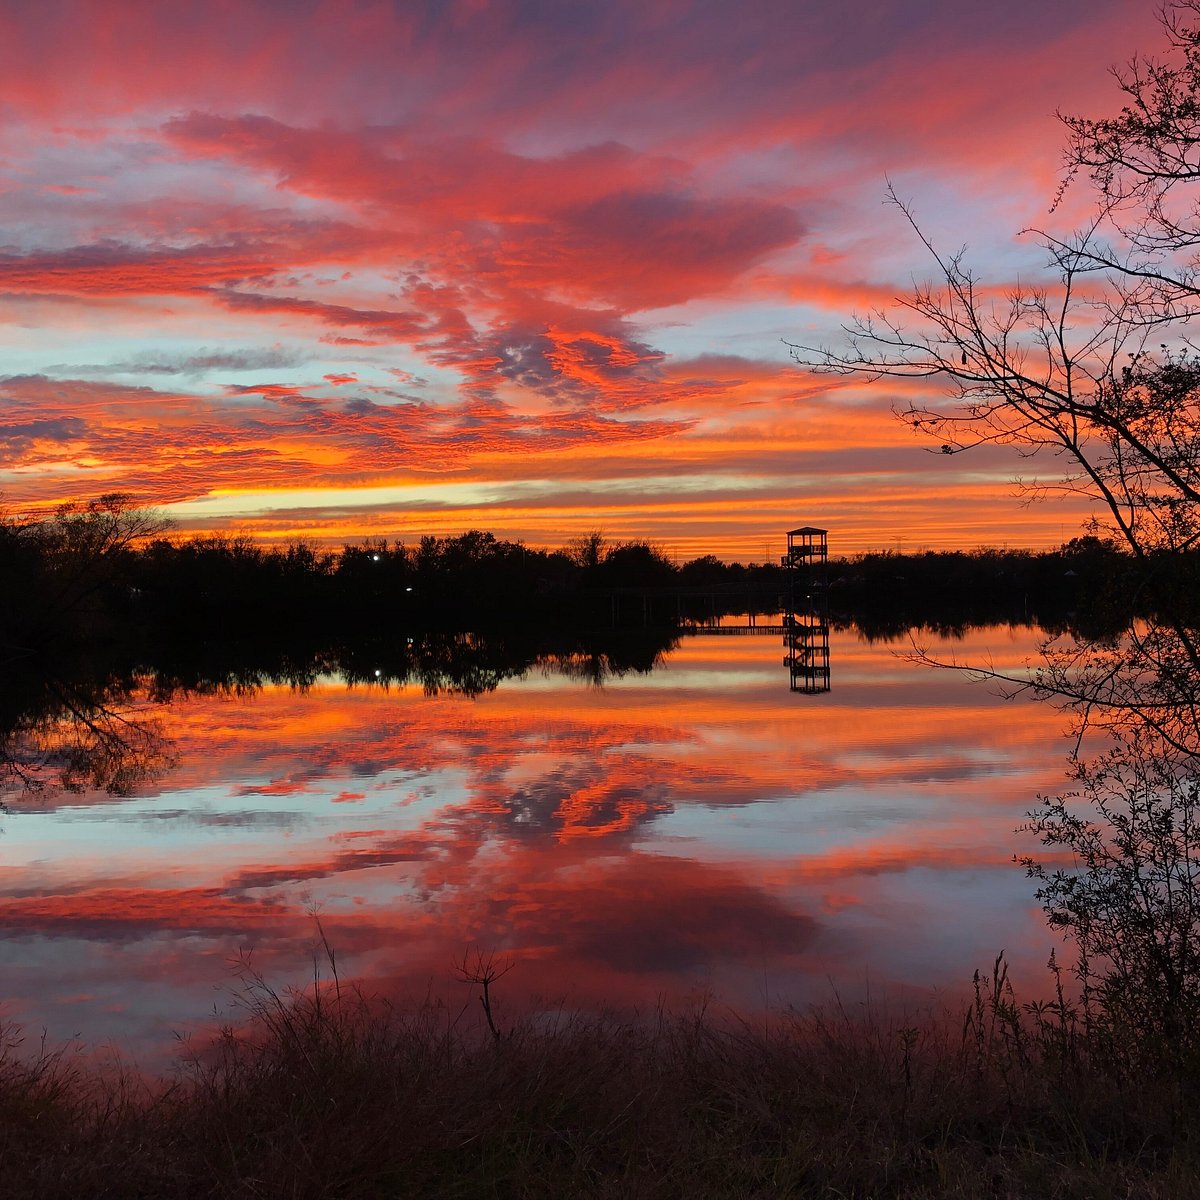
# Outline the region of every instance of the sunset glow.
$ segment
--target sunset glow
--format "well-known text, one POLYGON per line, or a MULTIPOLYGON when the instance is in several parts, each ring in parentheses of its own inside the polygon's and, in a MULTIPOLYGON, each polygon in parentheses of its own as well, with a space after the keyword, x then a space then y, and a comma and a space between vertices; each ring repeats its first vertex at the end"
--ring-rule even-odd
MULTIPOLYGON (((703 5, 660 0, 567 3, 167 2, 60 0, 0 7, 0 504, 19 513, 119 489, 164 509, 182 531, 234 529, 271 541, 417 537, 476 528, 550 547, 590 530, 655 541, 680 560, 708 553, 749 561, 779 555, 783 531, 805 521, 829 528, 835 554, 878 548, 1044 547, 1074 535, 1087 514, 1081 504, 1022 505, 1012 480, 1052 470, 1000 449, 946 460, 893 418, 898 389, 814 376, 793 363, 785 341, 830 342, 846 318, 903 294, 930 266, 901 214, 881 202, 889 178, 937 242, 953 251, 964 245, 991 287, 1037 276, 1042 256, 1020 229, 1045 223, 1058 178, 1062 130, 1055 111, 1106 113, 1118 104, 1108 67, 1156 41, 1154 5, 1117 0, 985 5, 899 0, 855 8, 825 0, 703 5)), ((1053 219, 1071 224, 1084 197, 1072 195, 1053 219)))

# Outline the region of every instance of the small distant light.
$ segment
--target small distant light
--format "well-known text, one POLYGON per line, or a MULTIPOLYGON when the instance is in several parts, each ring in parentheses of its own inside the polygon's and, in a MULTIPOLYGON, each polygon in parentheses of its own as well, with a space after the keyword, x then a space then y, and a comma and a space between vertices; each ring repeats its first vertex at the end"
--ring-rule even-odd
POLYGON ((410 586, 405 588, 406 593, 411 593, 414 589, 410 586))
POLYGON ((377 553, 372 556, 374 562, 380 561, 380 555, 377 553))
POLYGON ((373 672, 376 678, 380 678, 382 674, 381 669, 377 669, 373 672))

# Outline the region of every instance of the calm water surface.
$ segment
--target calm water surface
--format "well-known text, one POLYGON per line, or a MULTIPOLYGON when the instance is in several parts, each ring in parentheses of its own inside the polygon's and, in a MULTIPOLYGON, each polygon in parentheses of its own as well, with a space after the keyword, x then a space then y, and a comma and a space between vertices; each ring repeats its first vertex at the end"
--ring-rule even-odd
MULTIPOLYGON (((0 1012, 52 1037, 114 1044, 145 1064, 164 1059, 176 1034, 203 1029, 216 1009, 226 1012, 241 957, 280 987, 310 978, 317 912, 343 974, 405 1000, 431 992, 461 1003, 470 990, 453 979, 452 961, 470 946, 505 952, 518 964, 500 987, 511 1009, 529 1003, 644 1005, 709 991, 736 1007, 782 1006, 862 992, 921 998, 960 991, 974 970, 1005 948, 1017 977, 1036 981, 1055 937, 1046 930, 1014 853, 1030 847, 1014 830, 1038 793, 1061 789, 1064 773, 1063 717, 1049 708, 896 657, 909 643, 869 645, 852 632, 833 635, 833 691, 812 697, 790 693, 778 637, 688 636, 656 671, 609 680, 602 687, 537 670, 476 699, 322 681, 305 692, 270 687, 245 698, 199 698, 159 712, 178 765, 145 793, 125 799, 93 794, 22 801, 0 818, 0 1012)), ((1032 629, 990 629, 932 649, 1018 670, 1039 640, 1032 629)))

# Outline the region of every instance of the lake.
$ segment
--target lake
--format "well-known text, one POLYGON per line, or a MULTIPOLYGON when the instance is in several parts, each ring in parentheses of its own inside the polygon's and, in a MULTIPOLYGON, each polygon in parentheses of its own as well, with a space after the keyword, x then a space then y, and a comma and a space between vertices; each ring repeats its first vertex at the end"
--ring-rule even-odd
MULTIPOLYGON (((278 988, 311 981, 320 921, 342 977, 407 1003, 432 994, 455 1006, 474 1002, 453 966, 472 947, 506 956, 515 966, 496 987, 502 1017, 535 1006, 643 1008, 709 996, 742 1012, 870 995, 922 1006, 955 998, 1004 949, 1019 986, 1044 991, 1044 962, 1059 938, 1048 930, 1015 854, 1033 846, 1016 828, 1038 795, 1065 786, 1064 715, 1026 698, 1004 699, 993 685, 905 660, 911 641, 872 644, 852 630, 832 634, 832 690, 815 696, 793 693, 778 636, 685 635, 653 670, 591 679, 537 667, 475 697, 321 677, 303 691, 281 685, 138 706, 142 717, 159 722, 173 765, 126 798, 93 791, 16 798, 0 819, 2 1012, 32 1032, 114 1046, 143 1065, 165 1064, 182 1035, 202 1033, 230 1004, 247 964, 278 988)), ((934 653, 1020 672, 1042 636, 1032 628, 990 627, 954 641, 920 638, 934 653)))

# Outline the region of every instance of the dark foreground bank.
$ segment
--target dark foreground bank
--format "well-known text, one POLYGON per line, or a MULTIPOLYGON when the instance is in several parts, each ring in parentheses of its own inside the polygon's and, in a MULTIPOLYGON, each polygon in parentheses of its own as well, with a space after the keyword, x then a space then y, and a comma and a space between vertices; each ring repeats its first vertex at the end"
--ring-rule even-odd
POLYGON ((252 1021, 185 1066, 174 1083, 148 1086, 131 1078, 102 1078, 69 1054, 34 1054, 7 1041, 0 1064, 0 1171, 5 1195, 15 1197, 965 1197, 1046 1198, 1193 1197, 1200 1172, 1199 1125, 1191 1065, 1055 1004, 1040 1010, 1017 1007, 1001 975, 978 985, 976 1003, 960 1018, 895 1021, 857 1012, 778 1016, 765 1025, 700 1011, 630 1020, 559 1016, 500 1030, 499 1039, 461 1014, 432 1005, 410 1016, 391 1012, 347 989, 284 999, 259 986, 249 993, 252 1021))

